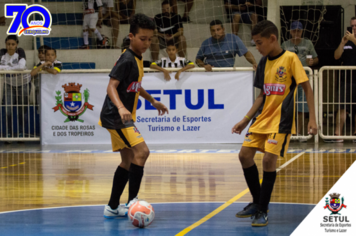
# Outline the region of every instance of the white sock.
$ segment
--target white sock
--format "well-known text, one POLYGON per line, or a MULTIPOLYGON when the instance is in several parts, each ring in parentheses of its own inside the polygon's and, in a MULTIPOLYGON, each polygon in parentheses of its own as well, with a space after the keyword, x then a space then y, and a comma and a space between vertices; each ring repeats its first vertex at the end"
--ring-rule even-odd
POLYGON ((88 41, 89 33, 88 31, 85 32, 83 32, 83 36, 84 42, 85 45, 89 45, 89 39, 88 41))
POLYGON ((100 32, 96 29, 95 29, 94 33, 95 33, 97 37, 100 41, 104 39, 103 38, 100 32))

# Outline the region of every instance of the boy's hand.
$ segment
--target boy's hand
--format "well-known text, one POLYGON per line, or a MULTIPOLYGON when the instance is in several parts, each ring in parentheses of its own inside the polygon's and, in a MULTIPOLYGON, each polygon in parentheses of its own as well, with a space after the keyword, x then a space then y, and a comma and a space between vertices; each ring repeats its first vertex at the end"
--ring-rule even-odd
POLYGON ((152 103, 152 106, 156 108, 158 111, 159 116, 164 115, 166 112, 168 115, 168 110, 166 106, 160 102, 156 100, 155 99, 152 103))
POLYGON ((164 73, 164 78, 166 81, 170 81, 171 80, 170 73, 172 72, 165 70, 164 73))
POLYGON ((232 128, 232 133, 234 133, 241 134, 241 133, 245 128, 248 124, 249 122, 250 121, 244 118, 243 120, 242 120, 238 123, 232 128))
POLYGON ((315 121, 314 120, 310 120, 308 123, 308 134, 316 135, 317 133, 317 125, 315 121))
POLYGON ((132 114, 124 107, 122 107, 118 109, 119 113, 121 117, 122 122, 125 123, 130 121, 131 119, 132 121, 132 114))
POLYGON ((175 76, 175 79, 179 81, 179 77, 181 73, 181 71, 178 71, 175 76))

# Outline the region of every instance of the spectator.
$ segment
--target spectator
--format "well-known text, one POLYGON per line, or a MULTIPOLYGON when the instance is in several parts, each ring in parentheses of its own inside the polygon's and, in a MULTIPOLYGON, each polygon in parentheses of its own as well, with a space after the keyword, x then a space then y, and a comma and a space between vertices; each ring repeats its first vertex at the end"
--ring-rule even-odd
MULTIPOLYGON (((241 21, 246 24, 252 24, 252 30, 257 23, 258 21, 258 16, 256 13, 256 6, 262 7, 262 1, 260 0, 224 0, 224 2, 225 8, 228 14, 228 15, 232 17, 232 30, 233 34, 238 35, 239 28, 240 22, 241 21)), ((255 45, 255 44, 252 39, 250 44, 255 45)))
POLYGON ((124 50, 128 49, 130 46, 130 40, 129 36, 126 36, 123 40, 122 44, 121 45, 122 54, 124 51, 124 50))
MULTIPOLYGON (((319 61, 318 56, 312 43, 309 39, 302 38, 303 32, 303 27, 302 23, 298 21, 293 21, 290 28, 291 39, 282 43, 282 48, 289 51, 296 53, 301 62, 303 66, 307 67, 308 66, 313 66, 317 65, 319 61), (308 55, 313 58, 307 58, 308 55)), ((304 94, 303 89, 299 84, 297 91, 298 99, 297 112, 298 110, 298 118, 297 129, 298 135, 302 135, 302 129, 303 125, 302 124, 304 113, 310 113, 306 101, 305 92, 304 94)), ((300 139, 300 142, 305 142, 308 140, 303 138, 304 139, 300 139)), ((308 74, 308 70, 306 73, 308 74)))
POLYGON ((101 10, 102 6, 103 5, 101 0, 84 0, 83 5, 84 10, 83 25, 83 33, 84 45, 79 48, 82 49, 89 49, 89 31, 90 31, 96 35, 99 42, 103 42, 103 38, 100 32, 96 29, 97 22, 102 20, 102 14, 101 10))
MULTIPOLYGON (((346 118, 346 114, 352 111, 355 113, 350 115, 355 119, 355 125, 356 123, 356 104, 356 70, 352 70, 352 77, 349 69, 346 74, 341 72, 340 84, 339 91, 340 103, 353 103, 351 106, 346 104, 346 109, 344 104, 340 105, 340 109, 337 113, 336 120, 335 135, 338 136, 342 135, 343 128, 346 118), (351 97, 351 92, 352 94, 352 100, 351 97), (345 99, 345 94, 346 96, 346 102, 345 99)), ((347 31, 341 41, 339 47, 335 50, 334 54, 334 58, 337 60, 341 58, 342 65, 347 66, 356 66, 356 17, 352 17, 350 23, 352 30, 352 32, 347 31)), ((343 142, 343 139, 336 139, 334 140, 325 140, 325 142, 343 142)), ((356 136, 356 128, 354 124, 353 136, 356 136)), ((354 139, 353 142, 356 142, 354 139)))
POLYGON ((103 5, 102 8, 102 15, 103 15, 102 19, 98 20, 97 26, 101 28, 103 22, 106 26, 111 27, 112 25, 112 48, 116 49, 120 48, 116 46, 117 41, 119 32, 119 15, 114 10, 114 5, 113 0, 102 0, 103 5))
POLYGON ((157 61, 159 54, 159 49, 165 48, 168 41, 173 40, 178 46, 178 54, 181 58, 186 56, 186 39, 183 34, 183 26, 182 21, 180 16, 171 12, 171 6, 168 0, 162 1, 162 13, 156 15, 154 19, 156 24, 157 29, 155 31, 155 35, 152 39, 151 48, 152 61, 157 61))
MULTIPOLYGON (((36 95, 36 100, 35 104, 40 104, 40 81, 38 76, 36 75, 34 76, 31 74, 33 77, 35 87, 36 95)), ((50 49, 50 47, 46 45, 43 45, 38 48, 38 53, 39 63, 42 63, 40 62, 45 61, 46 50, 49 49, 50 49)), ((39 109, 38 112, 39 114, 39 109)))
MULTIPOLYGON (((4 104, 8 107, 6 108, 7 126, 8 130, 6 132, 5 137, 24 137, 25 129, 22 124, 28 125, 27 120, 28 108, 29 102, 30 86, 31 86, 30 82, 31 78, 26 74, 6 74, 5 84, 4 89, 4 104), (17 131, 17 136, 16 133, 13 126, 14 117, 12 117, 13 111, 13 107, 16 108, 18 124, 17 131)), ((23 49, 17 47, 19 43, 17 36, 13 35, 10 35, 5 39, 6 49, 1 49, 0 54, 0 70, 13 71, 22 71, 26 69, 26 58, 25 53, 23 49)))
POLYGON ((56 60, 57 55, 56 54, 56 50, 52 48, 48 48, 45 52, 45 60, 40 62, 39 64, 35 66, 31 72, 31 76, 35 76, 42 70, 55 75, 60 72, 61 72, 62 68, 62 64, 61 62, 56 60))
POLYGON ((257 64, 254 57, 251 52, 247 50, 247 49, 238 36, 231 34, 225 34, 224 28, 220 20, 213 20, 210 24, 210 30, 212 37, 205 40, 202 44, 200 48, 196 57, 196 64, 201 67, 203 67, 208 71, 212 71, 212 67, 233 67, 235 62, 235 57, 237 53, 241 58, 242 54, 246 59, 253 67, 255 69, 257 68, 257 64))
POLYGON ((118 8, 120 24, 129 24, 129 18, 135 14, 136 3, 136 0, 118 0, 117 4, 117 8, 118 8))
MULTIPOLYGON (((185 10, 184 14, 182 18, 182 22, 186 22, 188 23, 192 22, 190 20, 189 13, 194 4, 194 0, 178 0, 179 1, 181 1, 185 3, 185 10)), ((173 0, 171 0, 170 3, 172 7, 172 11, 174 14, 178 14, 178 12, 177 0, 173 0)))
POLYGON ((174 42, 170 40, 167 44, 166 53, 167 51, 168 57, 163 57, 160 61, 154 62, 153 61, 150 67, 151 69, 155 69, 163 72, 165 80, 169 81, 171 80, 170 73, 170 72, 163 68, 181 68, 176 74, 174 79, 179 80, 179 77, 181 73, 189 69, 191 69, 195 67, 194 63, 189 61, 185 58, 179 57, 177 57, 177 48, 174 42))

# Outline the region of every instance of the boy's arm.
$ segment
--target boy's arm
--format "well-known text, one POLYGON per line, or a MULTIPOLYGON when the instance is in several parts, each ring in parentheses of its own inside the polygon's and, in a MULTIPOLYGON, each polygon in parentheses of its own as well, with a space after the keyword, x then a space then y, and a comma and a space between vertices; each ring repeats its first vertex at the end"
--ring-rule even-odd
POLYGON ((117 90, 117 88, 121 82, 116 79, 112 78, 111 77, 107 88, 107 93, 110 99, 117 108, 123 122, 123 123, 128 122, 132 120, 132 116, 130 112, 126 109, 119 96, 117 90))
POLYGON ((43 64, 40 65, 36 67, 37 68, 32 69, 31 74, 32 77, 37 75, 43 68, 43 64))
POLYGON ((308 106, 309 110, 309 119, 308 130, 308 134, 311 134, 316 135, 317 133, 317 127, 315 113, 314 101, 314 97, 312 89, 310 85, 309 81, 307 81, 300 84, 302 87, 305 93, 308 106))
POLYGON ((154 62, 152 63, 151 63, 150 67, 151 69, 155 69, 160 71, 164 73, 164 78, 166 81, 170 81, 171 79, 170 74, 171 72, 166 70, 163 68, 157 65, 158 64, 154 62))
POLYGON ((55 75, 59 73, 58 71, 52 68, 48 68, 46 69, 42 69, 45 70, 47 72, 55 75))
POLYGON ((140 90, 140 96, 141 96, 152 104, 152 106, 156 108, 158 110, 159 114, 160 115, 164 115, 166 112, 168 115, 168 111, 167 107, 160 102, 154 99, 145 89, 141 87, 140 90))
POLYGON ((176 76, 175 74, 175 79, 178 80, 179 80, 179 77, 181 73, 189 69, 191 69, 195 67, 194 62, 193 64, 192 62, 188 64, 184 67, 177 71, 176 76))
POLYGON ((259 95, 255 100, 254 104, 253 105, 245 117, 238 123, 232 128, 232 133, 234 133, 241 134, 241 133, 245 128, 261 106, 263 102, 263 91, 262 89, 259 95))

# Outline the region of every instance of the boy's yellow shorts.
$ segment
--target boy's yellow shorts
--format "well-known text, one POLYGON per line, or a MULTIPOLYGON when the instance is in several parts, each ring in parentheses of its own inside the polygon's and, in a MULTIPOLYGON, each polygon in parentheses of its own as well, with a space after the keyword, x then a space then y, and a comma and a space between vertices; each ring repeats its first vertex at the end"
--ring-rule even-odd
POLYGON ((113 129, 107 129, 111 135, 112 149, 115 152, 125 148, 130 148, 135 146, 140 143, 144 142, 144 140, 138 129, 134 126, 129 127, 115 130, 113 129))
POLYGON ((287 151, 289 146, 290 138, 291 134, 276 133, 272 134, 271 134, 248 133, 250 132, 246 133, 244 141, 242 146, 247 147, 257 148, 260 151, 265 153, 266 152, 274 154, 278 156, 285 157, 287 151))

